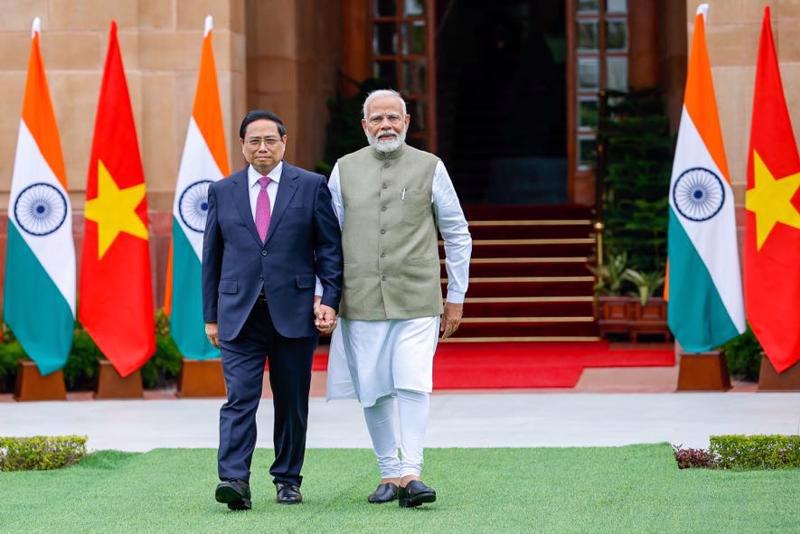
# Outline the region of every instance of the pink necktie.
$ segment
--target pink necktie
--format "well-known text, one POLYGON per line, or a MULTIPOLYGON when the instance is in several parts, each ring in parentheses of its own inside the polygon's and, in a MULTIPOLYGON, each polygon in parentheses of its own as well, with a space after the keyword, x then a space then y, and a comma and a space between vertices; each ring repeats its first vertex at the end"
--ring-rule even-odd
POLYGON ((271 181, 271 178, 267 176, 263 176, 258 181, 260 186, 260 190, 257 197, 255 220, 257 231, 262 242, 265 241, 269 226, 271 213, 270 206, 270 198, 266 188, 271 181))

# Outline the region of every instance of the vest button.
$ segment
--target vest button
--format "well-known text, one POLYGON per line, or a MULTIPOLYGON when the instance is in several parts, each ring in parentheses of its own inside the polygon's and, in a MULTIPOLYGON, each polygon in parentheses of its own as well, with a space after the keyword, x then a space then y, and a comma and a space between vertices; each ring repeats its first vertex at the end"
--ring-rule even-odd
POLYGON ((262 250, 261 253, 262 256, 266 256, 268 255, 268 251, 266 250, 262 250))
POLYGON ((382 213, 383 212, 387 211, 387 207, 386 206, 382 206, 381 209, 382 213))
POLYGON ((384 252, 382 252, 380 256, 381 258, 385 258, 386 257, 386 253, 384 252))
POLYGON ((381 234, 385 234, 386 232, 386 230, 385 229, 381 229, 380 232, 381 234))
POLYGON ((386 276, 384 275, 382 275, 381 278, 382 281, 386 281, 386 276))
POLYGON ((382 185, 382 189, 388 189, 388 184, 384 183, 382 185))

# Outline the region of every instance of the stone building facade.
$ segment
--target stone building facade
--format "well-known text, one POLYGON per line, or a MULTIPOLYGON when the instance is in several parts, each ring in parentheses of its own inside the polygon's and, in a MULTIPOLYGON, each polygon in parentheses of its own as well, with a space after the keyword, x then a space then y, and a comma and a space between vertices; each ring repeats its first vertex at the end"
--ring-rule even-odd
MULTIPOLYGON (((97 102, 111 18, 117 22, 147 184, 156 299, 162 300, 175 180, 193 101, 205 15, 214 16, 214 43, 225 130, 232 169, 243 166, 237 131, 240 119, 249 107, 271 108, 283 117, 289 126, 288 160, 311 169, 323 156, 328 115, 326 101, 342 88, 342 79, 370 74, 370 44, 366 34, 380 2, 376 0, 0 0, 0 110, 0 261, 5 252, 5 219, 30 42, 30 27, 34 16, 42 19, 42 50, 61 136, 75 217, 76 240, 80 248, 84 191, 97 102)), ((708 45, 716 85, 724 137, 738 204, 743 204, 745 172, 757 44, 764 4, 772 7, 773 27, 789 106, 796 129, 800 119, 800 0, 709 0, 708 45)), ((674 127, 679 115, 686 61, 686 44, 691 35, 696 4, 682 0, 627 0, 630 19, 630 83, 658 83, 664 89, 674 127)), ((568 201, 589 204, 595 201, 590 173, 578 181, 571 176, 568 201)), ((419 0, 432 14, 434 24, 447 14, 447 2, 419 0)), ((571 14, 586 0, 563 0, 568 24, 575 24, 571 14)), ((615 0, 599 0, 604 7, 615 0)))

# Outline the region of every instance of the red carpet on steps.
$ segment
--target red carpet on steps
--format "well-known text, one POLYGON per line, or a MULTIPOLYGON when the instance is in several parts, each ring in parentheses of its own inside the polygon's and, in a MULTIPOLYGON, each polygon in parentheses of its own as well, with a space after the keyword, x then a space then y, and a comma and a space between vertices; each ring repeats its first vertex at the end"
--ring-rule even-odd
MULTIPOLYGON (((434 361, 434 389, 492 389, 515 388, 568 388, 576 385, 585 367, 621 367, 674 366, 674 352, 670 349, 612 348, 608 342, 595 342, 551 343, 445 343, 439 345, 434 361)), ((327 347, 320 347, 315 357, 313 370, 324 371, 327 365, 327 347)))

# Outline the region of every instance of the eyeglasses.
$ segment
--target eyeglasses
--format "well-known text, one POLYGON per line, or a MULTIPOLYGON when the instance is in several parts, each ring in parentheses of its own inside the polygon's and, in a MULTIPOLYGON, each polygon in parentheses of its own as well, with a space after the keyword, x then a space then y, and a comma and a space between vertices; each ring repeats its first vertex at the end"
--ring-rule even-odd
POLYGON ((272 148, 282 141, 282 139, 273 137, 250 137, 245 141, 248 146, 252 148, 257 149, 264 143, 268 148, 272 148))
POLYGON ((401 115, 392 113, 394 114, 377 115, 369 116, 368 123, 373 126, 377 126, 383 123, 384 120, 388 120, 390 124, 395 125, 400 124, 403 120, 404 117, 401 115))

